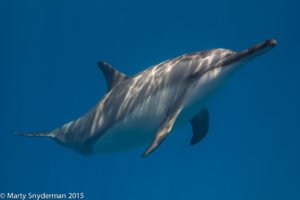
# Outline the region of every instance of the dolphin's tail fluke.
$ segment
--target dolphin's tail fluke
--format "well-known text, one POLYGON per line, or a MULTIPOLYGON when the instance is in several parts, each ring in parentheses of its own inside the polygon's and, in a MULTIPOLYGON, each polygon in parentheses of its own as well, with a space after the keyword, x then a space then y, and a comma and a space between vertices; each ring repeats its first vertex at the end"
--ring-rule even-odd
POLYGON ((53 138, 55 136, 53 132, 54 131, 48 132, 43 132, 27 133, 22 133, 14 131, 11 133, 18 135, 24 136, 37 137, 51 137, 53 138))

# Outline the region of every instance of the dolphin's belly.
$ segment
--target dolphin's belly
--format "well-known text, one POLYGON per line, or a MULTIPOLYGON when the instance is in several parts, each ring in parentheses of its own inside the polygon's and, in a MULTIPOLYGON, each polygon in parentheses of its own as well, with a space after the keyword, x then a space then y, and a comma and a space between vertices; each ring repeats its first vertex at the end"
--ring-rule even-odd
POLYGON ((223 86, 228 79, 232 74, 230 71, 230 67, 225 68, 227 69, 217 68, 210 71, 205 74, 198 80, 193 83, 189 89, 190 91, 185 103, 184 108, 178 117, 174 126, 172 130, 175 130, 181 127, 187 123, 203 109, 206 108, 208 103, 223 86), (222 72, 221 76, 219 74, 222 72), (215 77, 218 76, 218 78, 215 77))

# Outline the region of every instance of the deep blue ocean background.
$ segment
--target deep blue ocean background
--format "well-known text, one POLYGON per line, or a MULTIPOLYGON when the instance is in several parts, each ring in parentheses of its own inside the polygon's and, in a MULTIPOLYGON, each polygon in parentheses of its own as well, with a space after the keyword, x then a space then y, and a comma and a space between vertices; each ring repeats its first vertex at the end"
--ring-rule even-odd
POLYGON ((299 1, 255 0, 210 1, 184 0, 163 1, 155 0, 149 1, 133 0, 123 1, 35 0, 21 1, 1 0, 0 5, 0 119, 1 123, 0 140, 0 192, 29 193, 53 193, 84 192, 86 199, 113 200, 193 199, 210 200, 280 200, 285 199, 300 200, 300 88, 300 67, 299 63, 300 27, 299 1), (11 131, 30 132, 51 130, 81 116, 94 106, 102 97, 106 91, 105 79, 95 64, 100 60, 105 61, 125 74, 132 75, 160 62, 186 53, 213 48, 228 48, 238 52, 269 38, 275 38, 279 43, 272 51, 252 61, 234 76, 209 104, 210 118, 210 130, 206 137, 198 144, 192 147, 188 144, 193 133, 189 124, 170 135, 154 153, 144 159, 141 156, 146 147, 120 154, 108 155, 83 156, 61 146, 47 138, 29 138, 12 135, 11 131))

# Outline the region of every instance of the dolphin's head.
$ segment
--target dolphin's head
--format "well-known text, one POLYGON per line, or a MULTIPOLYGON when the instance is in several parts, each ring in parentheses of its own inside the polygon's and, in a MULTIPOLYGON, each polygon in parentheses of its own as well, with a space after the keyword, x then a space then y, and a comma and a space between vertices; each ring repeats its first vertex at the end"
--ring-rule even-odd
POLYGON ((213 71, 217 71, 221 70, 217 68, 230 68, 231 70, 226 69, 228 70, 225 71, 230 71, 235 69, 242 64, 250 60, 255 57, 267 52, 276 46, 277 42, 273 39, 269 39, 250 48, 238 53, 228 49, 216 49, 210 50, 208 54, 205 58, 201 60, 200 69, 194 71, 196 72, 191 75, 191 77, 197 77, 199 78, 208 72, 213 71))
POLYGON ((188 77, 192 80, 197 80, 195 83, 197 93, 199 93, 198 97, 202 97, 209 93, 216 91, 216 89, 220 88, 227 79, 239 69, 248 61, 255 57, 267 52, 275 46, 277 42, 273 39, 269 39, 250 48, 238 53, 227 49, 214 49, 203 52, 206 54, 199 61, 198 67, 193 68, 196 70, 188 77))

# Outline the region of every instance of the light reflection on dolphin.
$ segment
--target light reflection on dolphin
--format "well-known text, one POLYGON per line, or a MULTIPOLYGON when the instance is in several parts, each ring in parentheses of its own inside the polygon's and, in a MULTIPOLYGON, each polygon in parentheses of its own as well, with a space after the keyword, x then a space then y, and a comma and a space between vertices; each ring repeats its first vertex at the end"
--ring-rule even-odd
POLYGON ((131 77, 121 73, 106 63, 100 62, 97 64, 104 74, 108 87, 107 92, 100 102, 96 106, 83 116, 76 120, 70 122, 57 129, 47 132, 30 133, 26 134, 15 132, 16 134, 28 136, 44 136, 53 138, 55 141, 80 153, 86 155, 96 153, 110 153, 126 151, 144 145, 151 144, 142 156, 146 156, 158 147, 170 132, 175 130, 189 122, 192 124, 193 134, 191 145, 198 143, 207 133, 209 125, 209 116, 206 106, 208 102, 218 90, 234 72, 241 68, 245 62, 273 48, 276 44, 276 40, 270 39, 239 53, 226 49, 212 49, 183 55, 166 61, 151 67, 131 77))

